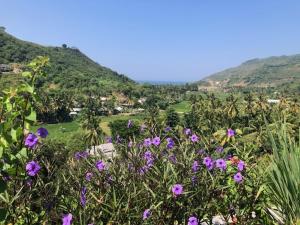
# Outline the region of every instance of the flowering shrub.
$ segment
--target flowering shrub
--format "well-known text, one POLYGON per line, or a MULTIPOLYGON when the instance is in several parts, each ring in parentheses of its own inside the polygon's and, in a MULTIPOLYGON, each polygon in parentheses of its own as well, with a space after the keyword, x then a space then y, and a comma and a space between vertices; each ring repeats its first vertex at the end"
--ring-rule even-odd
MULTIPOLYGON (((245 154, 235 149, 241 147, 233 143, 226 143, 220 152, 220 146, 214 145, 208 146, 199 135, 191 133, 187 136, 186 132, 178 136, 169 134, 138 139, 129 148, 128 144, 129 140, 115 143, 119 155, 109 162, 99 161, 98 157, 92 156, 75 160, 68 169, 65 176, 70 176, 69 182, 72 183, 69 196, 64 196, 62 202, 69 202, 66 206, 68 210, 62 213, 72 213, 74 221, 82 220, 86 223, 98 224, 100 220, 103 224, 177 224, 200 224, 200 222, 210 222, 214 215, 223 215, 227 221, 236 221, 240 224, 253 224, 266 223, 268 218, 264 210, 264 206, 266 199, 260 188, 262 181, 258 172, 256 162, 249 153, 245 154)), ((245 146, 248 150, 252 150, 250 146, 245 146)))
MULTIPOLYGON (((196 225, 204 222, 211 223, 213 217, 218 215, 231 224, 271 224, 265 209, 269 200, 263 188, 264 181, 258 158, 255 154, 258 146, 245 141, 244 128, 239 128, 234 119, 236 114, 231 111, 227 113, 228 124, 222 126, 220 121, 214 126, 215 115, 206 112, 211 119, 206 122, 192 123, 186 127, 170 127, 152 116, 139 127, 135 121, 117 122, 113 134, 113 138, 107 138, 107 142, 113 142, 118 155, 110 160, 100 155, 91 155, 85 150, 74 153, 59 144, 44 140, 49 133, 45 128, 39 128, 35 133, 30 131, 30 125, 35 122, 35 112, 31 106, 35 102, 34 81, 36 75, 43 75, 43 68, 47 63, 47 59, 39 58, 30 64, 30 72, 23 73, 26 79, 23 85, 16 90, 10 90, 1 97, 0 120, 0 220, 15 224, 137 224, 181 224, 196 225)), ((185 119, 190 122, 196 119, 190 115, 185 119)))

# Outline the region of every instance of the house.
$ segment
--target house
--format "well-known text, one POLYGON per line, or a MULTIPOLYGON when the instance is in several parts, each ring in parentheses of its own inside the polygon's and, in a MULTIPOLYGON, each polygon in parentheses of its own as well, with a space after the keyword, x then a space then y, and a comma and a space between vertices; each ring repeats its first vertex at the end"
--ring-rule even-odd
POLYGON ((69 113, 69 115, 74 117, 77 116, 78 113, 73 111, 69 113))
POLYGON ((73 112, 77 112, 77 113, 83 110, 81 109, 83 108, 74 108, 70 111, 73 112))
POLYGON ((101 102, 104 102, 108 100, 108 98, 106 97, 100 97, 101 102))
POLYGON ((69 115, 74 117, 78 115, 78 113, 83 109, 81 108, 75 108, 71 109, 71 112, 69 114, 69 115))
POLYGON ((120 113, 123 112, 124 109, 120 106, 118 106, 114 108, 114 110, 120 113))
POLYGON ((138 98, 138 102, 141 104, 144 104, 146 102, 146 98, 141 98, 139 100, 138 98))
POLYGON ((267 102, 271 104, 276 104, 280 103, 280 100, 278 99, 267 99, 267 102))

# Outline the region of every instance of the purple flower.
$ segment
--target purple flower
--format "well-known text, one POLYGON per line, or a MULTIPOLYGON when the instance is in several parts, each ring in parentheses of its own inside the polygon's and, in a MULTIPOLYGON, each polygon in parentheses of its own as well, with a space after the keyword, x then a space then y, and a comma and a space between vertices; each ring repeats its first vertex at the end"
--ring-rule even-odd
POLYGON ((28 175, 30 176, 34 176, 38 173, 41 168, 39 164, 38 163, 34 161, 31 161, 27 163, 26 166, 26 170, 28 175))
POLYGON ((201 155, 205 153, 205 150, 204 149, 200 149, 197 151, 198 152, 196 153, 201 155))
POLYGON ((235 174, 234 177, 235 182, 240 183, 243 179, 243 177, 241 173, 239 172, 235 174))
POLYGON ((174 186, 173 184, 172 191, 175 196, 181 195, 183 191, 183 186, 180 184, 175 184, 174 186))
POLYGON ((152 143, 153 145, 158 146, 160 145, 160 137, 155 137, 154 139, 153 137, 152 143))
POLYGON ((233 129, 229 128, 227 131, 227 136, 230 137, 234 136, 235 135, 235 131, 233 129))
POLYGON ((87 189, 85 186, 81 189, 80 198, 80 202, 83 207, 85 207, 86 203, 86 195, 87 189))
POLYGON ((130 149, 133 145, 133 142, 131 141, 128 142, 128 146, 130 149))
POLYGON ((113 181, 113 178, 110 174, 107 179, 107 181, 110 185, 113 181))
POLYGON ((167 132, 171 131, 171 126, 170 128, 169 126, 165 128, 164 131, 167 132))
POLYGON ((175 143, 172 138, 167 138, 167 147, 168 149, 172 149, 174 147, 175 143))
POLYGON ((121 139, 120 135, 117 135, 116 139, 116 143, 121 143, 122 141, 122 137, 121 139))
POLYGON ((143 220, 145 220, 150 217, 151 213, 150 209, 146 209, 143 213, 143 220))
POLYGON ((1 173, 3 181, 7 182, 11 180, 11 177, 6 173, 2 172, 2 175, 1 173))
POLYGON ((26 182, 25 182, 28 187, 31 187, 32 186, 33 180, 31 179, 27 179, 26 182))
POLYGON ((87 158, 89 154, 87 151, 84 151, 80 152, 76 152, 75 155, 75 159, 79 160, 79 159, 83 158, 87 158))
POLYGON ((90 181, 93 176, 93 173, 89 172, 87 172, 85 178, 86 176, 86 180, 89 181, 90 181))
POLYGON ((187 136, 191 134, 191 129, 189 128, 185 128, 184 131, 185 135, 187 135, 187 136))
POLYGON ((203 161, 203 164, 205 164, 208 170, 214 169, 213 168, 213 162, 211 158, 209 157, 205 157, 203 161))
POLYGON ((226 161, 223 159, 217 159, 216 162, 216 167, 219 168, 224 171, 225 169, 226 171, 226 165, 227 167, 226 161))
POLYGON ((244 161, 240 160, 237 166, 239 171, 243 171, 245 167, 245 165, 244 161))
POLYGON ((170 156, 169 155, 169 160, 174 164, 178 163, 177 162, 177 159, 175 155, 174 154, 170 156))
POLYGON ((128 166, 127 167, 129 171, 135 170, 134 169, 134 168, 132 164, 133 163, 128 163, 128 166))
POLYGON ((148 138, 144 140, 144 146, 146 147, 150 147, 152 143, 150 138, 148 138))
POLYGON ((41 137, 42 138, 46 138, 48 135, 49 134, 46 128, 41 127, 41 129, 40 127, 37 131, 37 135, 41 137))
POLYGON ((38 138, 35 134, 29 133, 27 137, 26 136, 25 145, 26 147, 32 149, 36 146, 38 142, 38 138))
POLYGON ((147 160, 146 164, 148 168, 152 167, 154 163, 154 159, 152 158, 148 160, 147 160))
POLYGON ((112 143, 112 137, 107 137, 105 138, 106 142, 107 143, 112 143))
POLYGON ((151 151, 147 150, 144 154, 144 158, 145 160, 149 160, 152 159, 152 155, 151 151))
POLYGON ((139 173, 140 175, 144 175, 149 169, 150 168, 146 165, 144 166, 143 167, 139 169, 139 173))
POLYGON ((198 142, 199 139, 197 135, 195 134, 193 134, 190 138, 192 142, 195 142, 193 143, 198 142))
POLYGON ((65 215, 64 215, 62 219, 63 225, 71 225, 72 221, 72 214, 70 213, 65 215))
POLYGON ((227 160, 231 160, 233 156, 233 155, 234 154, 231 153, 227 154, 226 158, 227 160))
POLYGON ((197 177, 196 176, 192 176, 191 181, 192 181, 192 185, 195 186, 197 179, 197 177))
POLYGON ((127 127, 127 128, 131 128, 133 125, 133 121, 132 120, 128 120, 127 127))
POLYGON ((221 146, 220 146, 216 148, 216 152, 218 153, 222 153, 224 150, 225 149, 221 146))
POLYGON ((198 219, 195 217, 193 216, 189 218, 188 221, 188 225, 198 225, 198 219))
POLYGON ((103 171, 105 169, 105 165, 103 161, 99 160, 100 161, 96 162, 96 166, 99 171, 103 171))
POLYGON ((140 131, 143 133, 147 127, 145 124, 142 124, 140 127, 140 131))
POLYGON ((192 170, 193 172, 197 172, 200 166, 198 161, 194 161, 193 163, 192 170))

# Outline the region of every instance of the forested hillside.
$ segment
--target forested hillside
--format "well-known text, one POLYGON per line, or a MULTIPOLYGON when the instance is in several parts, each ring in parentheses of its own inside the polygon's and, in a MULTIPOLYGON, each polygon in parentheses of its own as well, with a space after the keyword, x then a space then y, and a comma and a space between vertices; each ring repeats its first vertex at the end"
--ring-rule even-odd
POLYGON ((67 89, 82 90, 86 88, 90 89, 113 90, 128 84, 129 85, 135 83, 131 79, 108 68, 102 66, 92 60, 85 55, 77 48, 70 48, 63 44, 62 47, 47 47, 32 43, 20 40, 7 33, 4 28, 0 28, 0 65, 2 65, 2 75, 0 66, 0 85, 8 85, 12 82, 16 82, 20 78, 18 72, 31 60, 37 56, 46 56, 50 58, 50 65, 47 78, 41 79, 38 84, 48 89, 67 89))

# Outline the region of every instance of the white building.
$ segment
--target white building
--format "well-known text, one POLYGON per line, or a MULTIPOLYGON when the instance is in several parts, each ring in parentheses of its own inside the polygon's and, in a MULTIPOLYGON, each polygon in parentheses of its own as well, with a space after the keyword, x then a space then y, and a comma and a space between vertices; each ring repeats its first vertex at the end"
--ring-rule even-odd
POLYGON ((267 99, 267 102, 272 104, 276 104, 280 103, 280 100, 278 99, 267 99))

